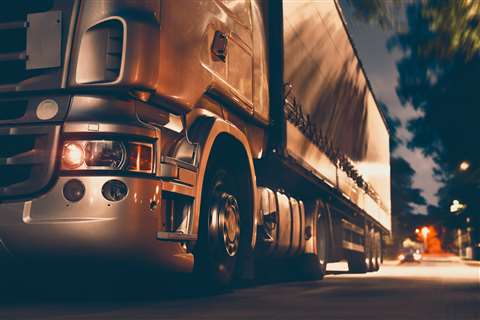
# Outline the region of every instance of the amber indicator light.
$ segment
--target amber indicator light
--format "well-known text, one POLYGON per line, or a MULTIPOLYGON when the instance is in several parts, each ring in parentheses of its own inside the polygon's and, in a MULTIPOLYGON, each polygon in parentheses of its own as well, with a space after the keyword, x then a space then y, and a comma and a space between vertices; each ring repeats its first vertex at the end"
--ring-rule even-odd
POLYGON ((127 169, 131 171, 144 172, 152 172, 153 168, 153 150, 151 146, 143 144, 136 143, 132 143, 128 145, 129 150, 128 151, 129 156, 128 167, 127 169))

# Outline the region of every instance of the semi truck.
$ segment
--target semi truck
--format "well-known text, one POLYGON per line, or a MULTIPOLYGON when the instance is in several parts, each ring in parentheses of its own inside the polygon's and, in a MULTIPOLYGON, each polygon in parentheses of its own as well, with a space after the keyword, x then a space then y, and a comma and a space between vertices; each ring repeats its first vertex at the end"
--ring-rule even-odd
POLYGON ((278 263, 289 263, 291 272, 319 279, 325 274, 327 263, 347 260, 350 272, 371 272, 381 267, 383 239, 391 233, 390 198, 389 132, 349 34, 338 1, 188 0, 74 0, 19 0, 0 3, 0 259, 39 263, 75 261, 87 264, 103 260, 120 266, 127 261, 150 265, 176 272, 197 274, 211 283, 225 287, 237 279, 251 279, 259 269, 275 269, 278 263))

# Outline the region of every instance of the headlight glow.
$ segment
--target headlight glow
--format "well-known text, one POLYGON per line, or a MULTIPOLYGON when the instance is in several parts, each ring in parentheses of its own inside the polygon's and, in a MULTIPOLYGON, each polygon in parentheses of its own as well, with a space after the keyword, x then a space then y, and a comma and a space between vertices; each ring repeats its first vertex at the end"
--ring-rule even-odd
POLYGON ((69 169, 76 169, 84 164, 85 157, 83 148, 79 143, 72 142, 65 143, 63 148, 62 163, 62 167, 69 169))
POLYGON ((108 170, 153 173, 153 144, 136 142, 128 142, 112 140, 73 140, 64 142, 61 170, 108 170))

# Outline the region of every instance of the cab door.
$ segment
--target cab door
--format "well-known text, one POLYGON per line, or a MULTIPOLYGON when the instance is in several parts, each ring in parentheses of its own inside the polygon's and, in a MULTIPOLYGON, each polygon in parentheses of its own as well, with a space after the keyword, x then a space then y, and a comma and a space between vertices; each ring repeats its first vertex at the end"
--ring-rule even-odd
POLYGON ((251 7, 250 0, 216 0, 219 5, 226 14, 225 25, 228 31, 226 31, 227 43, 227 49, 225 57, 226 69, 226 81, 232 94, 241 101, 241 107, 246 108, 248 113, 253 114, 253 69, 252 30, 251 7))

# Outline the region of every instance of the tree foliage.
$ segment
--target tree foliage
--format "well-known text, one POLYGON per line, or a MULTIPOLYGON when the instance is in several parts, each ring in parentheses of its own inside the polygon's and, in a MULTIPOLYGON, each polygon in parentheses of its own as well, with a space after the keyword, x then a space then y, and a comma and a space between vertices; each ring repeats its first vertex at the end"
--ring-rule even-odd
POLYGON ((461 53, 467 60, 474 58, 480 50, 480 31, 479 27, 480 15, 480 1, 476 0, 435 0, 421 3, 420 10, 422 19, 426 21, 433 36, 429 45, 426 45, 422 48, 427 56, 434 54, 440 58, 448 58, 461 53))
POLYGON ((448 59, 461 51, 467 59, 474 58, 480 51, 480 0, 421 0, 417 1, 411 0, 343 0, 353 9, 354 17, 364 22, 377 25, 384 29, 389 29, 399 31, 403 29, 404 20, 402 12, 407 8, 415 11, 426 24, 427 30, 414 30, 422 33, 429 38, 420 51, 415 54, 428 56, 433 53, 439 57, 448 59))
POLYGON ((389 1, 381 0, 343 0, 353 9, 354 17, 359 20, 371 24, 375 24, 384 29, 390 29, 395 28, 398 24, 397 18, 402 4, 402 0, 393 0, 389 1))
POLYGON ((431 214, 437 217, 444 224, 452 226, 458 225, 460 218, 452 218, 449 207, 453 200, 457 199, 467 204, 468 208, 463 214, 461 221, 470 216, 474 224, 478 224, 480 191, 480 151, 478 147, 480 107, 477 85, 480 72, 480 29, 478 25, 480 13, 480 1, 459 0, 414 2, 407 9, 408 31, 397 33, 390 42, 390 48, 398 48, 405 54, 397 64, 399 75, 397 93, 402 103, 410 105, 422 112, 422 116, 409 122, 408 128, 414 135, 408 146, 412 148, 420 148, 424 153, 433 157, 438 166, 435 175, 444 183, 438 194, 440 200, 438 208, 430 207, 431 214), (465 160, 471 163, 471 168, 466 172, 459 171, 458 165, 465 160))

